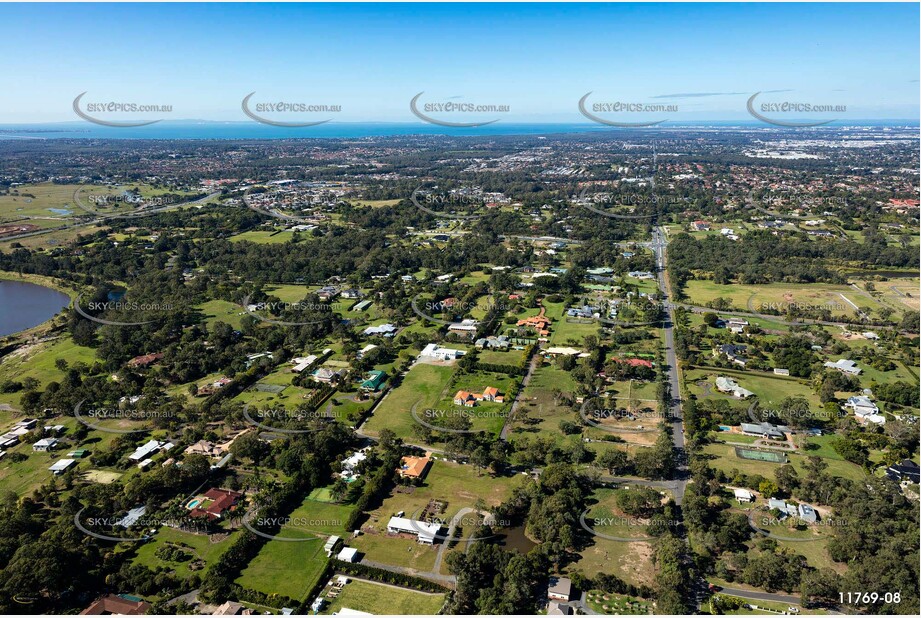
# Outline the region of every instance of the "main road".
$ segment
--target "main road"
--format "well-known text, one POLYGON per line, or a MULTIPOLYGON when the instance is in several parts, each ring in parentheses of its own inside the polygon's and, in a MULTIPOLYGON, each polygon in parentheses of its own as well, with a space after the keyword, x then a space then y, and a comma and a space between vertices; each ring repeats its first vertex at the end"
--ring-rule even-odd
POLYGON ((663 228, 653 227, 651 247, 655 255, 658 284, 666 313, 663 326, 665 345, 665 361, 667 366, 671 396, 671 401, 668 412, 672 425, 672 435, 677 463, 675 501, 679 506, 682 502, 687 483, 688 471, 683 420, 680 383, 677 358, 674 347, 674 337, 675 307, 670 301, 666 278, 667 242, 663 228))

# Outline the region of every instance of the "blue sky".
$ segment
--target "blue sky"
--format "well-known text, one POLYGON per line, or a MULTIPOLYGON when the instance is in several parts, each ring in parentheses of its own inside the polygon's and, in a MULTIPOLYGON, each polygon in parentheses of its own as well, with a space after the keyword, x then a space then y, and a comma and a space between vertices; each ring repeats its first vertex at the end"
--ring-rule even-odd
POLYGON ((647 101, 679 105, 669 119, 710 120, 747 118, 744 101, 754 92, 784 90, 803 100, 847 105, 850 119, 919 118, 919 5, 907 4, 462 4, 340 4, 318 5, 265 4, 185 5, 0 4, 1 123, 77 120, 70 106, 75 96, 87 90, 87 100, 172 104, 171 119, 247 120, 239 108, 242 97, 256 90, 259 99, 342 105, 340 121, 418 121, 409 111, 409 99, 422 90, 432 99, 509 105, 503 120, 519 122, 584 122, 577 109, 578 99, 591 90, 599 101, 647 101))

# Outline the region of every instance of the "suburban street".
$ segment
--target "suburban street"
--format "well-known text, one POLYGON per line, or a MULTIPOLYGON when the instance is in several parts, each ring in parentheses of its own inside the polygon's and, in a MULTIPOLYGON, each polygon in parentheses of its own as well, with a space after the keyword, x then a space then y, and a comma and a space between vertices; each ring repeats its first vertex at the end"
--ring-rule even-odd
POLYGON ((666 278, 667 242, 663 228, 654 228, 651 248, 655 252, 658 284, 663 297, 666 315, 663 327, 665 343, 665 360, 668 367, 672 404, 668 414, 672 424, 672 434, 678 465, 676 478, 675 503, 681 506, 686 488, 688 471, 683 420, 680 395, 681 394, 677 360, 674 348, 674 305, 670 302, 666 278))

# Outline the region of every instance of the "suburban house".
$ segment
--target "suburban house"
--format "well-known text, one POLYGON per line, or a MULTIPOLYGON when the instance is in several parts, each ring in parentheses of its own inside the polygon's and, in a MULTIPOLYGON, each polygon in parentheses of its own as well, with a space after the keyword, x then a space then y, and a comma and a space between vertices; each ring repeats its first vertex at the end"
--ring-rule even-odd
POLYGON ((238 602, 227 600, 213 611, 211 615, 215 616, 232 615, 253 615, 254 610, 251 609, 244 606, 238 602))
POLYGON ((352 288, 342 291, 341 294, 342 298, 349 299, 359 299, 363 297, 363 293, 357 289, 352 288))
POLYGON ((754 395, 754 393, 741 387, 738 383, 731 379, 726 377, 721 376, 716 378, 716 387, 720 392, 729 393, 738 398, 744 399, 754 395))
POLYGON ((551 577, 549 583, 547 594, 548 599, 555 601, 568 602, 571 600, 573 588, 572 582, 569 578, 561 577, 551 577))
POLYGON ((483 393, 472 393, 464 390, 460 390, 455 394, 453 402, 457 405, 467 407, 474 407, 478 401, 486 401, 491 402, 504 403, 504 396, 499 392, 497 388, 489 386, 485 388, 483 393))
POLYGON ((886 471, 886 476, 894 481, 899 482, 903 481, 918 484, 921 480, 921 467, 916 463, 909 459, 904 459, 899 463, 888 467, 886 471))
POLYGON ((148 366, 163 358, 163 353, 152 353, 135 357, 128 361, 127 365, 131 368, 143 368, 148 366))
POLYGON ((387 528, 389 533, 394 534, 408 534, 416 536, 419 543, 433 545, 438 534, 442 528, 442 525, 437 523, 428 523, 401 517, 393 516, 388 522, 387 528))
POLYGON ((151 607, 149 603, 141 600, 134 600, 117 595, 109 594, 98 599, 79 614, 82 615, 144 615, 151 607))
POLYGON ((755 495, 749 490, 740 488, 736 488, 734 491, 734 496, 736 500, 740 503, 750 503, 755 501, 755 495))
POLYGON ((714 352, 714 357, 718 357, 725 355, 730 361, 743 367, 745 367, 747 360, 744 355, 747 353, 747 346, 731 344, 725 344, 719 346, 714 352))
POLYGON ((548 603, 546 615, 572 615, 572 608, 568 605, 561 603, 557 601, 551 601, 548 603))
POLYGON ((549 328, 552 321, 544 315, 544 310, 542 307, 540 315, 533 316, 517 321, 517 327, 523 327, 521 326, 532 328, 541 336, 548 336, 550 333, 549 328))
POLYGON ((340 292, 338 288, 334 286, 325 286, 317 291, 317 295, 319 299, 325 302, 333 299, 338 296, 340 292))
POLYGON ((465 354, 465 351, 448 348, 444 348, 435 343, 431 343, 426 345, 424 349, 420 353, 419 357, 427 357, 442 361, 453 360, 465 354))
POLYGON ((768 505, 770 509, 775 509, 792 517, 796 517, 806 523, 815 523, 818 518, 817 512, 811 505, 805 504, 794 505, 778 499, 773 498, 769 500, 768 505))
POLYGON ((197 454, 209 457, 219 457, 223 454, 223 450, 212 442, 202 439, 186 448, 183 452, 186 454, 197 454))
POLYGON ((334 370, 326 368, 320 368, 312 373, 312 378, 318 382, 328 384, 339 382, 342 376, 342 370, 334 370))
POLYGON ((212 488, 192 502, 198 501, 196 505, 191 508, 189 513, 191 517, 201 517, 213 521, 219 519, 228 511, 234 510, 238 502, 243 495, 242 493, 224 489, 212 488), (208 501, 211 503, 203 504, 208 501))
POLYGON ((367 327, 362 333, 366 336, 374 336, 393 337, 394 333, 398 330, 397 327, 388 323, 380 325, 367 327))
POLYGON ((497 337, 493 336, 477 339, 475 343, 475 346, 480 349, 488 349, 507 350, 510 346, 510 342, 507 336, 501 335, 497 337))
POLYGON ((457 335, 471 338, 475 336, 479 322, 473 319, 465 319, 458 323, 453 323, 448 326, 448 332, 457 335))
POLYGON ((651 272, 647 271, 631 271, 627 273, 629 277, 640 279, 654 279, 655 275, 651 272))
POLYGON ((757 436, 768 439, 786 440, 786 432, 790 430, 785 426, 776 426, 769 423, 762 423, 758 424, 750 423, 742 423, 740 427, 743 434, 757 436))
POLYGON ((581 307, 567 308, 566 315, 570 317, 587 318, 592 318, 600 315, 600 308, 584 305, 581 307))
POLYGON ((169 450, 173 445, 169 443, 152 439, 143 445, 137 448, 129 457, 130 460, 135 461, 141 461, 148 458, 151 455, 162 449, 165 450, 169 450))
POLYGON ((294 365, 291 370, 294 373, 300 373, 315 363, 320 357, 316 355, 310 355, 306 357, 295 357, 290 361, 294 365))
POLYGON ((798 516, 798 509, 793 505, 791 505, 782 500, 774 498, 770 498, 768 503, 768 507, 773 510, 777 510, 789 516, 798 516))
POLYGON ((374 392, 378 391, 386 380, 387 376, 385 372, 378 370, 370 370, 367 375, 368 377, 361 383, 360 387, 362 390, 374 392))
POLYGON ((806 504, 799 504, 798 507, 798 514, 799 518, 807 523, 815 523, 817 520, 817 514, 815 510, 810 505, 806 504))
POLYGON ((72 466, 76 464, 76 460, 68 458, 66 459, 62 459, 56 462, 47 469, 55 475, 59 475, 62 474, 66 471, 72 466))
POLYGON ((401 458, 400 466, 397 471, 401 478, 411 478, 424 479, 429 469, 432 460, 427 456, 422 457, 414 456, 405 456, 401 458))
POLYGON ((862 370, 856 366, 856 362, 848 359, 841 359, 834 362, 829 361, 824 363, 825 367, 839 370, 840 371, 852 375, 859 375, 862 370))
POLYGON ((32 450, 35 452, 47 452, 55 449, 59 442, 56 438, 44 438, 35 442, 32 446, 32 450))
POLYGON ((853 411, 856 416, 863 417, 879 414, 879 410, 876 404, 866 396, 850 396, 844 405, 844 407, 853 411))

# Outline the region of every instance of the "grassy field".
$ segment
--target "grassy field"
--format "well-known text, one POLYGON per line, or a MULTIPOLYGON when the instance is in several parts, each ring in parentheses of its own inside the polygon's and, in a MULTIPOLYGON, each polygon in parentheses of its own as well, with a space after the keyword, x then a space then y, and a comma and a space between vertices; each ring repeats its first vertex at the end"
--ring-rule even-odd
MULTIPOLYGON (((771 480, 775 478, 775 471, 782 464, 744 459, 737 456, 733 446, 724 444, 710 444, 704 447, 704 452, 715 457, 710 462, 710 466, 731 475, 733 469, 748 475, 759 474, 771 480)), ((852 480, 859 480, 865 478, 863 470, 855 464, 841 460, 831 459, 824 459, 828 466, 826 473, 852 480)), ((790 462, 801 476, 805 474, 804 469, 806 458, 810 454, 807 450, 806 454, 796 453, 789 453, 790 462)))
POLYGON ((611 573, 634 585, 651 585, 655 574, 655 566, 652 560, 653 551, 652 544, 644 542, 620 542, 593 536, 591 545, 580 552, 580 559, 568 566, 567 573, 580 571, 586 576, 593 577, 601 573, 611 573))
POLYGON ((578 418, 578 411, 555 399, 554 391, 571 394, 575 392, 576 384, 569 373, 559 369, 545 361, 533 372, 530 382, 522 391, 519 397, 520 404, 510 425, 510 439, 517 435, 526 436, 538 433, 544 436, 551 436, 559 442, 578 439, 578 436, 563 436, 559 428, 560 421, 576 422, 578 418))
POLYGON ((87 214, 74 203, 73 194, 80 185, 63 185, 48 183, 42 183, 17 187, 18 195, 0 195, 0 221, 9 221, 20 220, 27 217, 38 217, 60 219, 68 219, 76 215, 87 214))
POLYGON ((363 199, 352 203, 355 207, 370 207, 375 208, 389 206, 394 206, 398 204, 403 200, 399 199, 379 200, 365 200, 363 199))
POLYGON ((343 607, 378 615, 434 615, 441 609, 445 600, 444 594, 422 592, 373 582, 351 579, 342 591, 321 613, 330 614, 340 611, 343 607))
POLYGON ((197 306, 203 315, 206 324, 210 327, 216 322, 223 322, 238 330, 242 327, 241 319, 245 314, 243 307, 231 302, 222 300, 211 300, 197 306))
MULTIPOLYGON (((812 410, 821 410, 821 403, 813 389, 802 381, 795 378, 784 378, 765 373, 719 369, 693 369, 684 371, 685 383, 688 391, 702 400, 712 398, 729 400, 737 403, 741 401, 731 395, 721 393, 716 390, 715 381, 718 376, 726 376, 736 381, 742 387, 754 392, 762 409, 773 409, 786 397, 803 397, 808 401, 812 410), (701 381, 709 384, 709 390, 699 385, 701 381)), ((749 404, 754 400, 750 400, 745 405, 749 404)))
POLYGON ((195 559, 205 560, 206 565, 211 566, 232 544, 234 539, 232 534, 214 542, 209 535, 199 534, 193 534, 164 526, 160 527, 154 539, 139 548, 132 563, 143 565, 154 571, 164 568, 174 571, 177 575, 186 578, 197 572, 203 577, 208 568, 195 571, 191 570, 190 566, 195 559), (171 545, 176 545, 191 549, 192 560, 177 562, 166 561, 156 556, 156 552, 159 548, 171 545))
POLYGON ((855 312, 852 306, 843 299, 842 295, 860 307, 880 308, 879 302, 846 285, 824 284, 800 284, 782 283, 762 285, 742 285, 738 284, 722 285, 706 280, 692 280, 687 282, 686 291, 690 304, 703 306, 719 297, 729 300, 737 310, 748 311, 749 298, 753 310, 763 312, 765 307, 778 309, 782 313, 785 307, 797 304, 807 308, 828 308, 834 316, 853 316, 855 312))
POLYGON ((258 244, 282 244, 291 241, 294 236, 294 232, 270 230, 253 230, 232 236, 229 240, 232 242, 252 242, 258 244))
POLYGON ((425 408, 435 408, 443 396, 450 377, 454 371, 454 366, 442 366, 417 363, 409 371, 398 388, 391 391, 376 409, 373 415, 366 424, 364 430, 371 435, 377 435, 385 427, 395 432, 397 436, 408 439, 414 435, 413 428, 416 424, 410 412, 414 404, 419 403, 417 410, 420 415, 425 408))
MULTIPOLYGON (((43 389, 52 381, 61 381, 66 374, 54 365, 58 359, 65 359, 71 366, 79 362, 91 364, 95 361, 95 353, 93 349, 75 344, 69 337, 61 337, 54 340, 22 347, 5 357, 0 364, 0 382, 11 380, 21 381, 28 377, 36 378, 43 389)), ((1 393, 0 402, 17 406, 22 393, 1 393)))
POLYGON ((323 549, 326 537, 319 537, 300 526, 284 526, 278 534, 283 537, 300 538, 308 539, 302 542, 272 540, 266 543, 255 557, 241 573, 235 582, 242 586, 269 594, 278 594, 302 601, 320 579, 328 559, 323 549))

